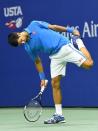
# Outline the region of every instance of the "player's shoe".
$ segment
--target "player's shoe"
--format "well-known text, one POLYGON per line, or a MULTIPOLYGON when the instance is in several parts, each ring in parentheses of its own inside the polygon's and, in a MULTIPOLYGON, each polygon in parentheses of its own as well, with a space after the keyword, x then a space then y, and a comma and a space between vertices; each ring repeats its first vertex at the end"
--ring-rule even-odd
POLYGON ((83 44, 82 38, 78 37, 80 36, 73 36, 75 35, 71 36, 71 43, 78 49, 83 48, 81 47, 85 47, 84 42, 83 44))
POLYGON ((79 36, 76 36, 72 35, 71 38, 71 42, 78 50, 77 40, 80 39, 79 36))
POLYGON ((71 38, 72 43, 75 44, 77 43, 77 39, 81 39, 80 38, 79 36, 72 35, 71 38))
POLYGON ((61 123, 65 123, 65 119, 63 115, 54 114, 50 119, 44 121, 44 124, 52 124, 61 123))

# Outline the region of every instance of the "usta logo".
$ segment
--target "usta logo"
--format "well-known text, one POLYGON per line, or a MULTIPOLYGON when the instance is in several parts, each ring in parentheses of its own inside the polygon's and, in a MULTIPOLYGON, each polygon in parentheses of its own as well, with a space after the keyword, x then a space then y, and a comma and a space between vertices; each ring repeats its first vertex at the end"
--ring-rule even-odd
POLYGON ((4 8, 4 16, 7 17, 12 16, 16 16, 23 15, 22 11, 21 6, 16 6, 12 7, 4 8))
POLYGON ((8 22, 5 23, 5 24, 8 28, 13 29, 20 28, 22 25, 22 18, 20 17, 15 20, 12 20, 8 22))

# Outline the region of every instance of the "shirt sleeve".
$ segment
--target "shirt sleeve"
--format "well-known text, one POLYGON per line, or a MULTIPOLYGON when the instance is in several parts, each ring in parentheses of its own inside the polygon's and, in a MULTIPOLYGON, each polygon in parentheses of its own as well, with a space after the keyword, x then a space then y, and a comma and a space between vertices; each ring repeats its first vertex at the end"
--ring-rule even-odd
POLYGON ((37 53, 36 52, 31 50, 29 46, 30 45, 25 44, 25 47, 24 45, 26 52, 27 50, 28 55, 30 56, 33 61, 35 61, 38 57, 37 53))
POLYGON ((42 28, 48 28, 49 23, 42 21, 32 21, 42 28))

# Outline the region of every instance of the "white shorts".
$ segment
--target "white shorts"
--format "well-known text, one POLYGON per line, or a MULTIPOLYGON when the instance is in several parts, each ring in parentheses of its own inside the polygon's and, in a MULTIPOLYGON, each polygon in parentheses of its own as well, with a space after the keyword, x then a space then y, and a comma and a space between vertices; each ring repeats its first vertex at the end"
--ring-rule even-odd
POLYGON ((51 74, 51 78, 53 78, 59 75, 65 76, 66 70, 66 66, 67 62, 70 62, 76 64, 77 66, 81 66, 81 65, 86 59, 86 57, 78 50, 71 44, 66 44, 68 45, 64 45, 59 51, 59 52, 53 55, 49 56, 50 60, 51 58, 50 70, 51 74))

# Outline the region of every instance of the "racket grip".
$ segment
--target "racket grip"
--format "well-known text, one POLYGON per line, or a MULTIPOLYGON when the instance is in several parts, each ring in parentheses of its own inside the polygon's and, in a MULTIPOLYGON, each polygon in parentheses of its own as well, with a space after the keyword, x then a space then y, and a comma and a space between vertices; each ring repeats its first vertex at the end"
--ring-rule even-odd
POLYGON ((45 88, 46 87, 42 86, 40 92, 42 92, 43 94, 43 92, 45 88))
MULTIPOLYGON (((40 91, 42 94, 45 88, 45 86, 42 86, 40 91)), ((45 80, 45 84, 47 85, 48 81, 49 80, 45 80)))

